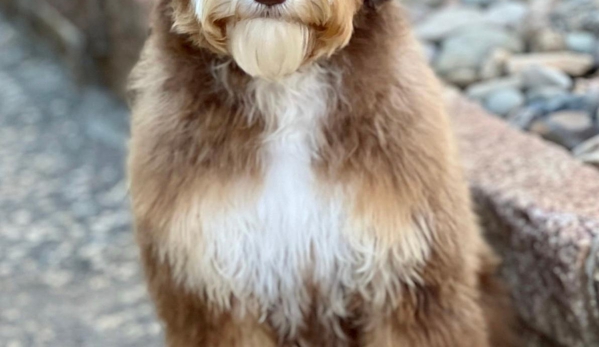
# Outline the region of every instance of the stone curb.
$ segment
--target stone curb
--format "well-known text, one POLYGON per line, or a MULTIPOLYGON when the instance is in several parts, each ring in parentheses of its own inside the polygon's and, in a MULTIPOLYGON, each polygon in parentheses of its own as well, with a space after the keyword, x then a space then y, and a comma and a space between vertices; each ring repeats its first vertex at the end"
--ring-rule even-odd
POLYGON ((504 122, 492 116, 456 92, 449 92, 447 97, 449 109, 460 145, 461 153, 484 230, 505 261, 501 273, 511 288, 518 313, 527 327, 543 338, 563 346, 576 347, 599 345, 599 308, 597 302, 599 291, 599 191, 599 171, 580 163, 563 149, 533 136, 511 128, 504 122))

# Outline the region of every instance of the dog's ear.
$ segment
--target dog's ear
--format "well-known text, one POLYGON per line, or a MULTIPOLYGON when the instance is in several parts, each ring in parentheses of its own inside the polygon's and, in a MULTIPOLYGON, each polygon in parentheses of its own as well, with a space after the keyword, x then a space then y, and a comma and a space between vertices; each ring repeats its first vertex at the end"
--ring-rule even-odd
POLYGON ((364 4, 366 7, 374 9, 375 8, 381 4, 390 1, 388 0, 364 0, 364 4))

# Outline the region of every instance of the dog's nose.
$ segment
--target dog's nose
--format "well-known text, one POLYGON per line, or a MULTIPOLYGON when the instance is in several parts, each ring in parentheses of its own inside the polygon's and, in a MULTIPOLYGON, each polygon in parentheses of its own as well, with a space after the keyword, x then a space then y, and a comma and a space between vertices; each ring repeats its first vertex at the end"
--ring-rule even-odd
POLYGON ((257 2, 264 5, 268 6, 272 6, 279 5, 285 2, 287 0, 254 0, 257 2))

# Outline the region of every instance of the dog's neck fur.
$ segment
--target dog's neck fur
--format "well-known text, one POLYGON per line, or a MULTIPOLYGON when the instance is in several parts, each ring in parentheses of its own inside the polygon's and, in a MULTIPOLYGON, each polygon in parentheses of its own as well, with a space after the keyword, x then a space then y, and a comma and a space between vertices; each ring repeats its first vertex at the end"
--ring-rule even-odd
MULTIPOLYGON (((165 111, 160 122, 167 122, 167 117, 174 117, 193 123, 187 126, 200 128, 209 127, 213 136, 200 138, 201 146, 218 150, 212 151, 210 156, 198 158, 200 165, 214 166, 214 155, 219 157, 219 166, 230 168, 227 173, 233 174, 243 171, 257 171, 256 165, 260 160, 254 154, 258 143, 254 142, 259 134, 273 129, 274 120, 268 109, 273 107, 271 97, 256 98, 256 92, 265 87, 265 83, 251 78, 235 65, 230 58, 219 56, 206 49, 199 48, 193 37, 173 32, 173 14, 168 0, 163 0, 158 4, 153 17, 152 37, 145 51, 154 51, 158 60, 146 69, 142 62, 133 73, 131 88, 133 96, 138 91, 149 91, 153 84, 158 94, 172 91, 185 102, 184 112, 165 111), (211 110, 212 117, 194 120, 193 110, 211 110), (241 140, 253 142, 242 147, 237 141, 241 140), (232 146, 222 146, 228 142, 232 146)), ((334 133, 352 122, 374 121, 366 118, 377 113, 378 104, 392 98, 396 89, 413 82, 417 78, 408 71, 397 71, 399 40, 410 40, 403 15, 395 2, 381 4, 379 9, 363 8, 356 17, 354 35, 348 46, 329 59, 316 63, 311 67, 304 67, 297 73, 307 70, 324 70, 320 78, 325 79, 326 89, 335 91, 325 106, 334 111, 323 120, 323 137, 333 141, 339 135, 334 133)), ((332 148, 321 156, 328 157, 327 165, 340 170, 347 158, 333 154, 344 149, 332 148)), ((394 100, 401 113, 406 114, 402 122, 411 122, 416 112, 410 104, 398 104, 403 100, 394 100)), ((404 45, 406 58, 414 55, 414 45, 410 41, 404 45)), ((328 141, 325 145, 356 146, 351 144, 328 141)), ((293 75, 287 82, 303 78, 293 75)), ((406 92, 411 93, 412 89, 406 87, 406 92)), ((348 138, 353 141, 360 139, 348 138)), ((414 94, 421 92, 413 90, 414 94)))
MULTIPOLYGON (((349 45, 329 59, 311 64, 324 67, 330 75, 330 71, 338 71, 342 75, 325 77, 342 77, 341 83, 377 79, 378 83, 369 86, 370 91, 365 91, 364 97, 378 93, 377 89, 388 89, 387 81, 392 81, 388 72, 393 69, 393 58, 397 55, 391 51, 397 47, 397 38, 406 32, 404 19, 396 8, 388 9, 396 4, 386 4, 379 10, 365 6, 356 17, 354 35, 349 45)), ((245 107, 245 112, 252 113, 252 100, 248 98, 248 92, 252 92, 252 78, 248 76, 228 57, 222 57, 206 49, 197 48, 198 40, 191 36, 173 33, 173 15, 168 1, 162 1, 154 15, 154 32, 161 37, 161 48, 169 59, 177 59, 181 63, 172 65, 180 68, 185 64, 187 78, 195 77, 202 80, 193 83, 204 90, 210 90, 214 93, 203 93, 202 97, 214 101, 220 101, 229 108, 232 102, 237 107, 245 107), (193 70, 193 74, 188 70, 193 70)), ((288 77, 287 80, 298 79, 297 75, 312 68, 304 66, 293 76, 288 77)), ((172 71, 171 76, 175 77, 181 75, 183 71, 172 71)), ((278 84, 288 84, 284 81, 278 84)), ((347 88, 353 87, 346 84, 347 88)), ((330 82, 336 83, 340 80, 330 82)))

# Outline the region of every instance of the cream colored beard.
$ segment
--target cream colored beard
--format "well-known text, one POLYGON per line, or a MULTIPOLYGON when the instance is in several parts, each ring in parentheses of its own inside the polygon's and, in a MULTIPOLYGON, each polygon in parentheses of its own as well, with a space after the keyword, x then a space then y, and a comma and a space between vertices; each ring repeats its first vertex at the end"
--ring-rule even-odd
POLYGON ((275 19, 262 18, 258 19, 244 20, 230 24, 228 28, 229 50, 237 64, 249 75, 270 80, 278 80, 293 73, 299 69, 305 60, 310 44, 310 28, 304 25, 275 19))

